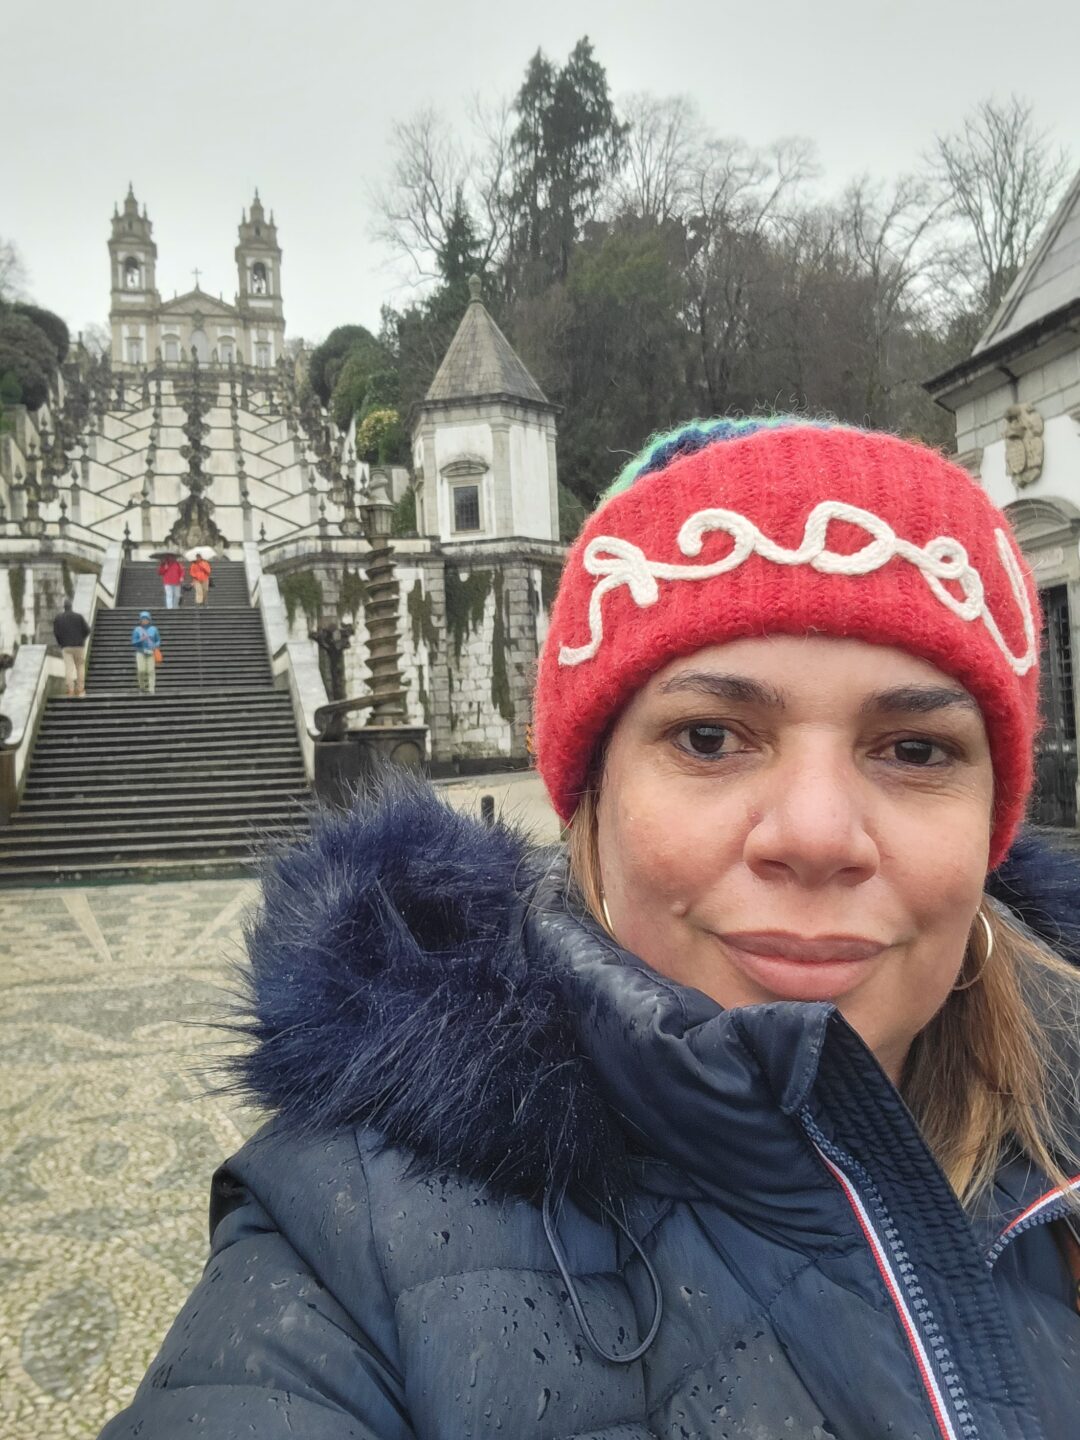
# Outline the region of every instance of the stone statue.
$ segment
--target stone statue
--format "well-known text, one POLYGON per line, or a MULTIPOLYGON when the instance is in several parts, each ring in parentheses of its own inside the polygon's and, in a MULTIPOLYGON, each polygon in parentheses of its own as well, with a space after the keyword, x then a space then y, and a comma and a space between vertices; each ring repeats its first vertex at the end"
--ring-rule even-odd
POLYGON ((1004 433, 1007 470, 1017 489, 1022 489, 1034 483, 1040 476, 1043 464, 1044 446, 1044 419, 1030 403, 1009 405, 1005 413, 1004 433))

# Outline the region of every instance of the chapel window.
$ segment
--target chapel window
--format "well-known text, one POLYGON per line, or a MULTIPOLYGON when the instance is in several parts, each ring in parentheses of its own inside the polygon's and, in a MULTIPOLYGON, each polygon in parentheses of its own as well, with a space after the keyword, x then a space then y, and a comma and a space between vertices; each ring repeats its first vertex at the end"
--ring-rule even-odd
POLYGON ((173 336, 171 337, 165 337, 164 348, 166 362, 179 362, 179 341, 177 337, 173 336))
POLYGON ((453 502, 453 528, 455 532, 476 531, 480 530, 479 486, 475 485, 455 485, 452 490, 453 502))
POLYGON ((271 363, 269 342, 259 341, 255 345, 256 365, 261 368, 268 368, 271 363))
POLYGON ((235 358, 234 344, 231 339, 227 338, 220 341, 220 356, 222 363, 229 364, 233 362, 235 358))
POLYGON ((255 263, 252 269, 252 292, 257 295, 266 295, 268 291, 268 279, 266 266, 261 261, 255 263))
POLYGON ((142 350, 141 339, 138 337, 129 337, 127 341, 127 361, 131 364, 137 364, 141 363, 142 357, 142 350))
POLYGON ((130 256, 125 259, 123 269, 125 287, 129 289, 141 289, 141 269, 138 259, 130 256))

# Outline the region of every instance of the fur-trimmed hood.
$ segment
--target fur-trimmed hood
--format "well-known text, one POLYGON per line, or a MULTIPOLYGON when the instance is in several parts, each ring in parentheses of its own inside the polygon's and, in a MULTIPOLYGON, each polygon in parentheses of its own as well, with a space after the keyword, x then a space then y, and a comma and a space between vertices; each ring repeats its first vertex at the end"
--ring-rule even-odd
MULTIPOLYGON (((311 841, 272 861, 265 878, 263 905, 247 930, 249 960, 241 970, 245 999, 240 1027, 253 1042, 231 1066, 237 1087, 295 1127, 312 1132, 367 1125, 415 1156, 418 1170, 456 1169, 498 1194, 537 1198, 550 1188, 610 1198, 626 1190, 632 1163, 628 1131, 578 1040, 565 986, 565 944, 613 952, 611 940, 568 907, 559 852, 536 850, 522 834, 501 823, 488 826, 453 810, 426 784, 394 776, 375 800, 346 814, 317 816, 311 841), (557 924, 537 926, 537 913, 557 916, 557 924)), ((1025 835, 988 883, 988 891, 1058 952, 1080 959, 1080 870, 1074 861, 1025 835)))

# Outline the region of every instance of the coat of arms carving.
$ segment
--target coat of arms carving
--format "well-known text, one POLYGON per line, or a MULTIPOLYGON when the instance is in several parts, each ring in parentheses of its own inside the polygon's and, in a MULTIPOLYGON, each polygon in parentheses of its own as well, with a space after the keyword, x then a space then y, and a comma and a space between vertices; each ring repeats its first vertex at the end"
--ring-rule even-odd
POLYGON ((1044 419, 1030 403, 1010 405, 1005 411, 1004 428, 1006 468, 1017 489, 1023 489, 1035 482, 1040 476, 1043 464, 1044 446, 1044 419))

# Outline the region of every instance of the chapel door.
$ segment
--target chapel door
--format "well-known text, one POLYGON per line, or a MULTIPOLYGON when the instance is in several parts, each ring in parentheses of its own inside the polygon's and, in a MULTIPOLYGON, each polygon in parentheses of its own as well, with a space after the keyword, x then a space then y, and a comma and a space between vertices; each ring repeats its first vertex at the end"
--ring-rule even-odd
POLYGON ((1045 621, 1042 642, 1040 696, 1042 727, 1036 745, 1036 789, 1031 816, 1035 824, 1075 828, 1077 816, 1076 806, 1077 752, 1071 633, 1067 586, 1061 585, 1041 591, 1041 599, 1045 621))

